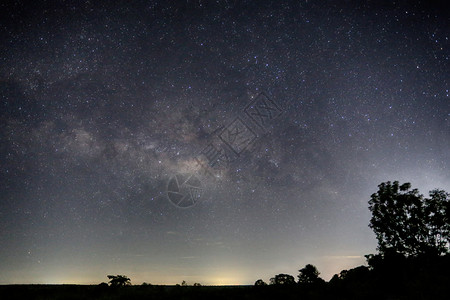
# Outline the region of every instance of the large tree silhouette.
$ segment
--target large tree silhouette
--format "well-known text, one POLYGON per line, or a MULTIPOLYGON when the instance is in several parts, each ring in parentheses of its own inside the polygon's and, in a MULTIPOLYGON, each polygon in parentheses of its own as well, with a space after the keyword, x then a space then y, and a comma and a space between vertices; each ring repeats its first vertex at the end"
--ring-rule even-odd
POLYGON ((424 198, 417 189, 411 189, 411 183, 405 183, 400 186, 398 180, 392 183, 388 181, 379 185, 379 189, 377 193, 372 194, 369 204, 369 208, 372 213, 372 217, 369 225, 375 232, 378 242, 378 249, 382 255, 392 251, 407 256, 416 256, 420 254, 436 254, 440 255, 448 252, 449 246, 449 194, 442 190, 434 190, 430 192, 430 198, 424 198))
POLYGON ((317 283, 321 281, 323 281, 319 276, 320 273, 314 265, 308 264, 305 267, 299 270, 298 281, 299 284, 310 284, 317 283))

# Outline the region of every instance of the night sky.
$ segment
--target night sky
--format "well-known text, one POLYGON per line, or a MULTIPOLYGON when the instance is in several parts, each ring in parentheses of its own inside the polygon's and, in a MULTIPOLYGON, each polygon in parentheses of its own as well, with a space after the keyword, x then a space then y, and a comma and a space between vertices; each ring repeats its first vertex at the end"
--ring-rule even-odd
POLYGON ((186 280, 190 284, 253 284, 259 277, 266 281, 280 272, 296 276, 300 268, 309 263, 316 265, 324 279, 329 280, 334 273, 366 263, 363 255, 376 252, 376 239, 369 225, 368 199, 382 181, 410 182, 424 194, 435 187, 450 191, 450 31, 448 10, 437 2, 389 1, 283 1, 177 1, 37 1, 25 4, 18 1, 1 1, 0 16, 0 283, 99 283, 107 280, 106 274, 126 274, 134 283, 173 284, 186 280))

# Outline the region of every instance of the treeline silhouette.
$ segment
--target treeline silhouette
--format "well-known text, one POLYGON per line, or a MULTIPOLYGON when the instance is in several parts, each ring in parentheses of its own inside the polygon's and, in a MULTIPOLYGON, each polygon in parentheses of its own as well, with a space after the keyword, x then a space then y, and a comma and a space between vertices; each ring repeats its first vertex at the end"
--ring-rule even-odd
POLYGON ((450 194, 442 190, 432 190, 426 198, 416 189, 411 189, 411 184, 407 183, 401 185, 396 181, 392 183, 388 181, 380 184, 377 192, 371 195, 369 206, 372 216, 369 226, 373 229, 378 241, 378 254, 366 254, 367 266, 360 266, 335 274, 329 282, 324 281, 316 267, 310 264, 298 270, 297 280, 290 274, 279 274, 270 279, 268 284, 259 278, 253 286, 216 287, 212 286, 201 286, 198 282, 191 286, 184 281, 174 286, 162 286, 145 283, 139 286, 132 286, 130 278, 124 275, 108 275, 109 283, 102 283, 97 286, 0 286, 0 296, 5 295, 13 299, 339 299, 424 299, 449 299, 450 293, 450 194))

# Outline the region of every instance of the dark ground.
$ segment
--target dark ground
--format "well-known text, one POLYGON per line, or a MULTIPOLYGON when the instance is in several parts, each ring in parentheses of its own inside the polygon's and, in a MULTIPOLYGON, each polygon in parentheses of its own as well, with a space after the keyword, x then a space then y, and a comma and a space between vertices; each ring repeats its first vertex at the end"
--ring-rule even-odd
POLYGON ((352 286, 335 286, 328 283, 320 287, 307 288, 296 285, 290 286, 264 286, 260 287, 252 286, 206 286, 196 287, 190 286, 186 287, 176 286, 130 286, 119 288, 115 288, 92 285, 8 285, 0 286, 0 299, 7 299, 391 299, 446 299, 445 294, 450 290, 443 285, 437 291, 433 288, 417 290, 406 286, 395 288, 389 286, 374 288, 363 282, 359 282, 352 286))

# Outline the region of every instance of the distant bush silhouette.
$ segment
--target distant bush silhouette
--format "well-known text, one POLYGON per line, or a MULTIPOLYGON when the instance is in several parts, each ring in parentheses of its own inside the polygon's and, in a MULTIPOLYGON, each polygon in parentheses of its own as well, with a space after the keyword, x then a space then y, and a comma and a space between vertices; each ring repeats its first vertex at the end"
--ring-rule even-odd
POLYGON ((295 280, 293 276, 286 274, 279 274, 274 277, 270 279, 270 284, 273 285, 284 285, 295 284, 295 280))
POLYGON ((107 275, 108 279, 110 279, 109 284, 110 282, 110 286, 115 287, 119 287, 124 286, 131 285, 131 279, 124 275, 107 275))
POLYGON ((261 279, 258 279, 255 283, 254 285, 257 286, 265 286, 268 284, 261 279))

